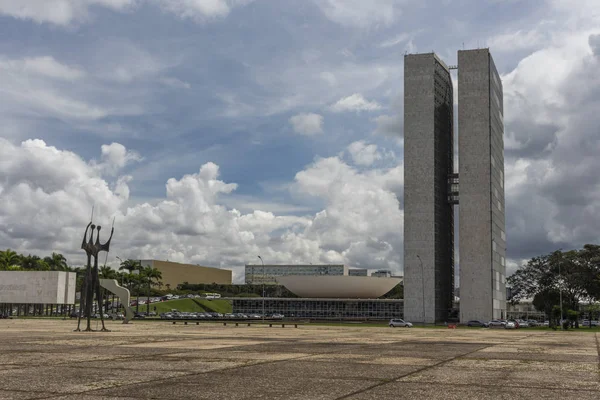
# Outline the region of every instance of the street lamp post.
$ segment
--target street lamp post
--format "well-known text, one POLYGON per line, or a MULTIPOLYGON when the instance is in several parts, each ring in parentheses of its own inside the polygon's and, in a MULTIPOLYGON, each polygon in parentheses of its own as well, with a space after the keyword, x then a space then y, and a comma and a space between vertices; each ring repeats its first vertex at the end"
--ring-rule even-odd
POLYGON ((264 262, 261 256, 259 254, 258 257, 261 261, 262 265, 262 319, 264 323, 265 313, 265 282, 264 284, 265 278, 265 271, 264 262))
MULTIPOLYGON (((123 286, 123 274, 121 274, 121 286, 123 286)), ((123 263, 123 260, 118 256, 116 256, 117 259, 122 263, 123 263)))
POLYGON ((560 316, 560 322, 561 330, 563 330, 563 312, 562 293, 562 281, 561 266, 561 262, 560 260, 558 264, 559 268, 559 288, 560 316))
POLYGON ((421 257, 418 255, 416 255, 420 263, 421 269, 421 273, 422 293, 422 304, 423 324, 425 324, 425 300, 424 281, 424 272, 423 263, 421 257))

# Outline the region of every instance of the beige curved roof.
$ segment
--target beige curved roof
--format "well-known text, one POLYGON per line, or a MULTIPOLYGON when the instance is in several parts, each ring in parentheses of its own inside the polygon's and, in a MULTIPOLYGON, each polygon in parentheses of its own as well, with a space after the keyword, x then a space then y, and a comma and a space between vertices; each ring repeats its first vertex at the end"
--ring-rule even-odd
POLYGON ((301 297, 320 298, 366 298, 375 299, 385 294, 401 282, 400 278, 369 277, 361 276, 330 275, 308 276, 299 276, 289 275, 277 277, 277 281, 293 293, 301 297))

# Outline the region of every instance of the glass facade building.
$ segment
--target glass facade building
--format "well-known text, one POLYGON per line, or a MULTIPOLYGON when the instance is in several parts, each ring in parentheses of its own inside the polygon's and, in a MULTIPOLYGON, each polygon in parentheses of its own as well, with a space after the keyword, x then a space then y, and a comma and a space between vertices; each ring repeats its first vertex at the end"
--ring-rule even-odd
MULTIPOLYGON (((330 299, 308 298, 264 298, 264 309, 266 314, 281 314, 288 318, 367 320, 383 320, 395 318, 403 318, 403 300, 393 299, 330 299)), ((261 314, 263 310, 263 298, 231 298, 234 313, 253 314, 261 314)))

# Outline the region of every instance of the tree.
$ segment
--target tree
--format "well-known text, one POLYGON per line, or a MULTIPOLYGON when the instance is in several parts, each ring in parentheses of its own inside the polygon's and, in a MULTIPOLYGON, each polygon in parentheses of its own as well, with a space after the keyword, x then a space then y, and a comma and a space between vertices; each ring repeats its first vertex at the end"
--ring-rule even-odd
POLYGON ((563 307, 570 309, 577 310, 579 306, 579 300, 589 297, 588 289, 589 269, 580 259, 580 251, 575 250, 566 252, 558 250, 550 254, 532 258, 527 264, 519 268, 508 280, 513 292, 512 303, 516 303, 526 298, 537 299, 537 308, 547 312, 551 306, 547 301, 556 300, 555 294, 562 291, 563 307))
POLYGON ((162 275, 161 271, 156 268, 150 267, 152 266, 148 266, 143 269, 143 274, 145 281, 147 285, 147 316, 150 312, 150 294, 151 286, 157 283, 162 279, 162 275))
POLYGON ((534 295, 533 300, 533 304, 536 309, 543 312, 547 315, 551 315, 553 307, 559 303, 560 295, 558 290, 552 289, 546 289, 534 295))
POLYGON ((15 252, 10 249, 4 251, 0 251, 0 270, 5 270, 9 268, 20 264, 21 256, 15 252))
POLYGON ((55 271, 66 271, 69 269, 66 258, 60 253, 53 252, 51 256, 43 258, 43 260, 48 266, 50 270, 55 271))
POLYGON ((141 262, 137 260, 128 259, 122 262, 121 262, 119 270, 125 270, 129 271, 129 280, 131 287, 135 287, 137 296, 136 301, 136 313, 140 312, 139 311, 139 288, 141 281, 140 276, 142 268, 141 262), (138 274, 133 274, 133 270, 134 271, 138 270, 138 274))
MULTIPOLYGON (((104 279, 116 279, 117 277, 117 272, 111 268, 105 265, 99 268, 100 277, 104 279)), ((111 292, 112 296, 111 306, 114 306, 115 302, 115 296, 113 292, 112 294, 111 292)), ((108 304, 106 304, 105 311, 108 312, 108 304)))
POLYGON ((38 256, 29 254, 28 256, 22 256, 20 261, 21 267, 25 270, 37 270, 39 267, 39 265, 42 260, 38 256))

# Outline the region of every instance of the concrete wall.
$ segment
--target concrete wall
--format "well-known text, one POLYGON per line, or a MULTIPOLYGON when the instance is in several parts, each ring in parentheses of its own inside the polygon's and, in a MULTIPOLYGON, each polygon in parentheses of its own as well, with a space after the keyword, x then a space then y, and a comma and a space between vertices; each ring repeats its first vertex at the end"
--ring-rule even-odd
POLYGON ((505 300, 505 266, 504 187, 502 107, 502 87, 488 49, 458 51, 458 132, 460 194, 459 217, 460 285, 460 320, 465 321, 473 319, 488 320, 494 318, 501 318, 506 309, 505 300))
POLYGON ((76 274, 71 272, 55 271, 0 271, 0 303, 25 304, 74 304, 75 298, 76 274))
POLYGON ((214 283, 221 284, 232 284, 232 271, 224 269, 200 266, 196 265, 156 260, 141 260, 142 266, 151 266, 161 271, 162 275, 162 280, 163 285, 169 285, 173 290, 180 284, 187 282, 191 284, 196 284, 201 283, 210 284, 214 283))
POLYGON ((453 248, 448 253, 448 242, 453 242, 453 229, 440 226, 447 224, 453 209, 448 205, 446 187, 440 188, 439 184, 446 185, 447 179, 440 183, 440 176, 448 176, 448 162, 452 161, 452 87, 450 77, 445 65, 432 53, 405 56, 404 61, 404 281, 404 315, 408 321, 424 321, 430 323, 443 319, 451 303, 453 263, 453 248), (440 124, 439 113, 441 104, 449 108, 450 123, 440 124), (445 74, 449 84, 441 88, 439 78, 436 85, 436 69, 439 74, 445 74), (440 152, 441 147, 448 147, 449 155, 446 151, 440 152), (442 241, 445 250, 440 252, 442 241), (439 196, 440 192, 444 193, 443 197, 439 196))

